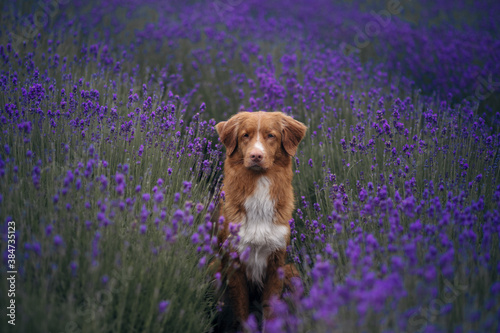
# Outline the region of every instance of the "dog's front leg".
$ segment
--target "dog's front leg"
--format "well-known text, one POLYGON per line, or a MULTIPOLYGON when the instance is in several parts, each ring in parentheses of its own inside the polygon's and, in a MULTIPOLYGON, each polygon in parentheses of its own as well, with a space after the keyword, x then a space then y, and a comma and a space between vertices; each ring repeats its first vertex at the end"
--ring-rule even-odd
POLYGON ((246 275, 241 267, 232 271, 229 277, 228 286, 228 291, 231 303, 235 316, 238 320, 240 325, 244 325, 249 315, 249 293, 246 275))
POLYGON ((284 266, 285 260, 285 250, 281 250, 274 253, 269 257, 266 275, 266 281, 264 285, 262 297, 264 314, 264 319, 270 319, 275 317, 272 307, 270 303, 272 297, 279 297, 283 288, 283 281, 280 277, 278 273, 278 269, 284 266))

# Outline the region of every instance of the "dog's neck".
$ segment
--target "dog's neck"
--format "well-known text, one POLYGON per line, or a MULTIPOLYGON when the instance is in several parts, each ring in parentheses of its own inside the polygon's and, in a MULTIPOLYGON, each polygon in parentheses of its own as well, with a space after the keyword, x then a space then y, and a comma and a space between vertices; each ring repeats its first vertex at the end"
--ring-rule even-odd
POLYGON ((291 166, 288 168, 280 168, 263 171, 256 171, 247 169, 242 165, 237 165, 239 166, 226 169, 224 175, 224 185, 223 190, 225 193, 226 202, 241 209, 238 210, 243 211, 245 200, 253 194, 257 190, 257 186, 261 177, 266 177, 269 184, 269 195, 276 205, 281 205, 282 200, 287 200, 290 198, 285 194, 289 192, 293 193, 292 183, 293 173, 291 166))

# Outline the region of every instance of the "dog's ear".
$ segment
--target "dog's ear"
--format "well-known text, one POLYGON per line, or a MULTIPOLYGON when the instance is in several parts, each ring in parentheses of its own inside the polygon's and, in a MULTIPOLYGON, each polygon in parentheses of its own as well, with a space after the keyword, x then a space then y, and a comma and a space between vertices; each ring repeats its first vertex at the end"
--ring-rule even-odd
POLYGON ((290 117, 291 116, 282 115, 282 144, 285 150, 290 156, 294 156, 296 152, 298 145, 305 135, 307 128, 304 124, 290 117))
POLYGON ((226 148, 226 152, 227 156, 232 155, 236 148, 237 144, 237 134, 239 122, 239 117, 236 115, 231 118, 227 121, 219 122, 215 127, 222 143, 223 143, 226 148))

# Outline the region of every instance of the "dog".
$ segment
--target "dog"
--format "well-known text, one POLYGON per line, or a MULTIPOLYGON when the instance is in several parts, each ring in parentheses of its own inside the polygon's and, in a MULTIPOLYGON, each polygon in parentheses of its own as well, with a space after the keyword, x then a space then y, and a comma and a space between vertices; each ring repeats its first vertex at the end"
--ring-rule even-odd
POLYGON ((304 124, 280 112, 240 112, 229 119, 216 125, 217 132, 226 149, 226 157, 224 167, 223 189, 225 193, 225 198, 220 207, 220 215, 224 216, 224 222, 218 231, 218 244, 231 247, 229 252, 237 252, 239 257, 231 260, 227 252, 222 258, 220 267, 230 267, 225 276, 227 284, 226 297, 235 319, 235 330, 241 329, 248 318, 251 308, 256 300, 262 304, 264 321, 273 317, 273 311, 270 305, 271 298, 281 296, 284 285, 291 285, 290 281, 292 277, 298 276, 298 271, 293 264, 285 265, 286 249, 290 242, 290 230, 289 221, 292 217, 294 205, 292 158, 296 153, 299 144, 305 135, 307 128, 304 124), (238 228, 237 235, 239 240, 236 245, 226 245, 231 233, 231 223, 238 228), (239 259, 246 254, 246 260, 239 259))

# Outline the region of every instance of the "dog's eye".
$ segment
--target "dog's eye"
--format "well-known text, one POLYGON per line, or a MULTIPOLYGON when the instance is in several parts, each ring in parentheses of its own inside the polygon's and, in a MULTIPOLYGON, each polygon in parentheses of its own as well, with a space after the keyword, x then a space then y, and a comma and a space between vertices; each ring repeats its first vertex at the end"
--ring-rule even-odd
POLYGON ((248 138, 250 136, 248 135, 250 134, 247 133, 243 134, 244 139, 245 138, 248 138))
POLYGON ((275 136, 276 135, 270 134, 268 134, 268 138, 274 138, 275 136))

